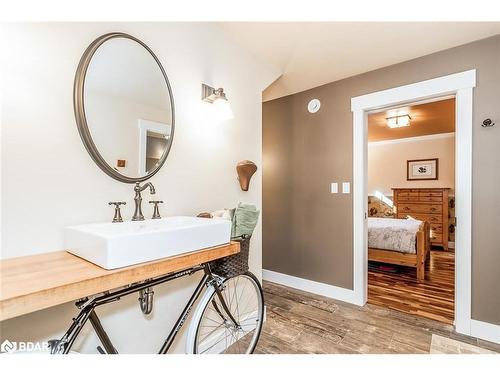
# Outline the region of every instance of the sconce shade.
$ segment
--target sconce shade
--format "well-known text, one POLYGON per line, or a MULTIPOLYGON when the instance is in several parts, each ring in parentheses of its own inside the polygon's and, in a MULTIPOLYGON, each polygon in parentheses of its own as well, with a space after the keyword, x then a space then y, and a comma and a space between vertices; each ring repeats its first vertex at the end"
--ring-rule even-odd
POLYGON ((223 121, 225 120, 232 119, 233 115, 230 104, 224 92, 223 88, 214 89, 214 88, 205 84, 202 84, 202 100, 213 104, 214 106, 215 117, 219 120, 223 121))
POLYGON ((241 189, 244 191, 248 191, 251 178, 257 170, 257 166, 252 161, 248 160, 244 160, 239 162, 236 167, 236 168, 241 189))
POLYGON ((233 114, 231 108, 231 107, 227 99, 217 98, 219 99, 214 100, 213 105, 216 118, 222 121, 231 119, 233 118, 233 114))

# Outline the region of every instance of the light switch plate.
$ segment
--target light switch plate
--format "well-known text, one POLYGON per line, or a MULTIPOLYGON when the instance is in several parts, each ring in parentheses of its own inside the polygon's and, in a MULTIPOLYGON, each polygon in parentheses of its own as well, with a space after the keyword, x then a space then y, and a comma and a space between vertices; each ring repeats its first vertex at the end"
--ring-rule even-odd
POLYGON ((343 182, 342 185, 342 193, 347 194, 351 193, 350 192, 350 183, 348 182, 343 182))
POLYGON ((338 183, 334 182, 335 183, 331 183, 331 193, 333 194, 337 194, 338 192, 338 183))

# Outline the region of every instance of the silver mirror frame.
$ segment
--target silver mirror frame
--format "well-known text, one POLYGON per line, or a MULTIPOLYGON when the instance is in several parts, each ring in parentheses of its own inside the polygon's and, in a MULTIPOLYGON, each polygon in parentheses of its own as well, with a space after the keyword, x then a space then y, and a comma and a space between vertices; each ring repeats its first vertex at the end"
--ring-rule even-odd
POLYGON ((73 95, 73 102, 76 121, 79 133, 87 151, 96 164, 109 176, 121 182, 128 183, 133 183, 142 182, 150 178, 158 172, 163 165, 168 156, 173 142, 175 126, 175 112, 173 96, 170 84, 168 78, 162 65, 158 58, 148 46, 140 40, 130 35, 119 32, 113 32, 101 36, 92 42, 87 48, 81 58, 75 75, 73 95), (85 113, 84 92, 86 74, 93 56, 99 47, 106 42, 115 38, 126 38, 138 43, 147 50, 157 63, 163 76, 168 89, 171 106, 172 118, 170 140, 165 151, 156 168, 144 176, 140 177, 129 177, 120 173, 109 165, 101 155, 92 138, 88 125, 85 113))

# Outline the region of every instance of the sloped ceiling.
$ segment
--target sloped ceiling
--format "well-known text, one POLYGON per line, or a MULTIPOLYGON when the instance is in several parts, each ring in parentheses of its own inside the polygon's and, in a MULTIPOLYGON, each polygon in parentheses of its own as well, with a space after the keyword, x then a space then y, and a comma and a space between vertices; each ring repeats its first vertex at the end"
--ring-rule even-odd
POLYGON ((246 48, 258 59, 276 68, 282 73, 281 77, 268 87, 263 94, 263 101, 270 100, 312 88, 324 84, 408 60, 498 34, 500 34, 500 22, 378 22, 313 22, 229 22, 218 24, 229 36, 246 48))

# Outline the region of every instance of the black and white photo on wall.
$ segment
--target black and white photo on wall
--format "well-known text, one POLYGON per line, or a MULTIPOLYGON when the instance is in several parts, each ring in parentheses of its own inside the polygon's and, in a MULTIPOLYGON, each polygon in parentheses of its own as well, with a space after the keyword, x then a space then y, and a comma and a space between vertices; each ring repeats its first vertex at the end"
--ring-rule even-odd
POLYGON ((438 158, 433 158, 430 159, 407 160, 407 181, 416 180, 438 180, 438 158))

